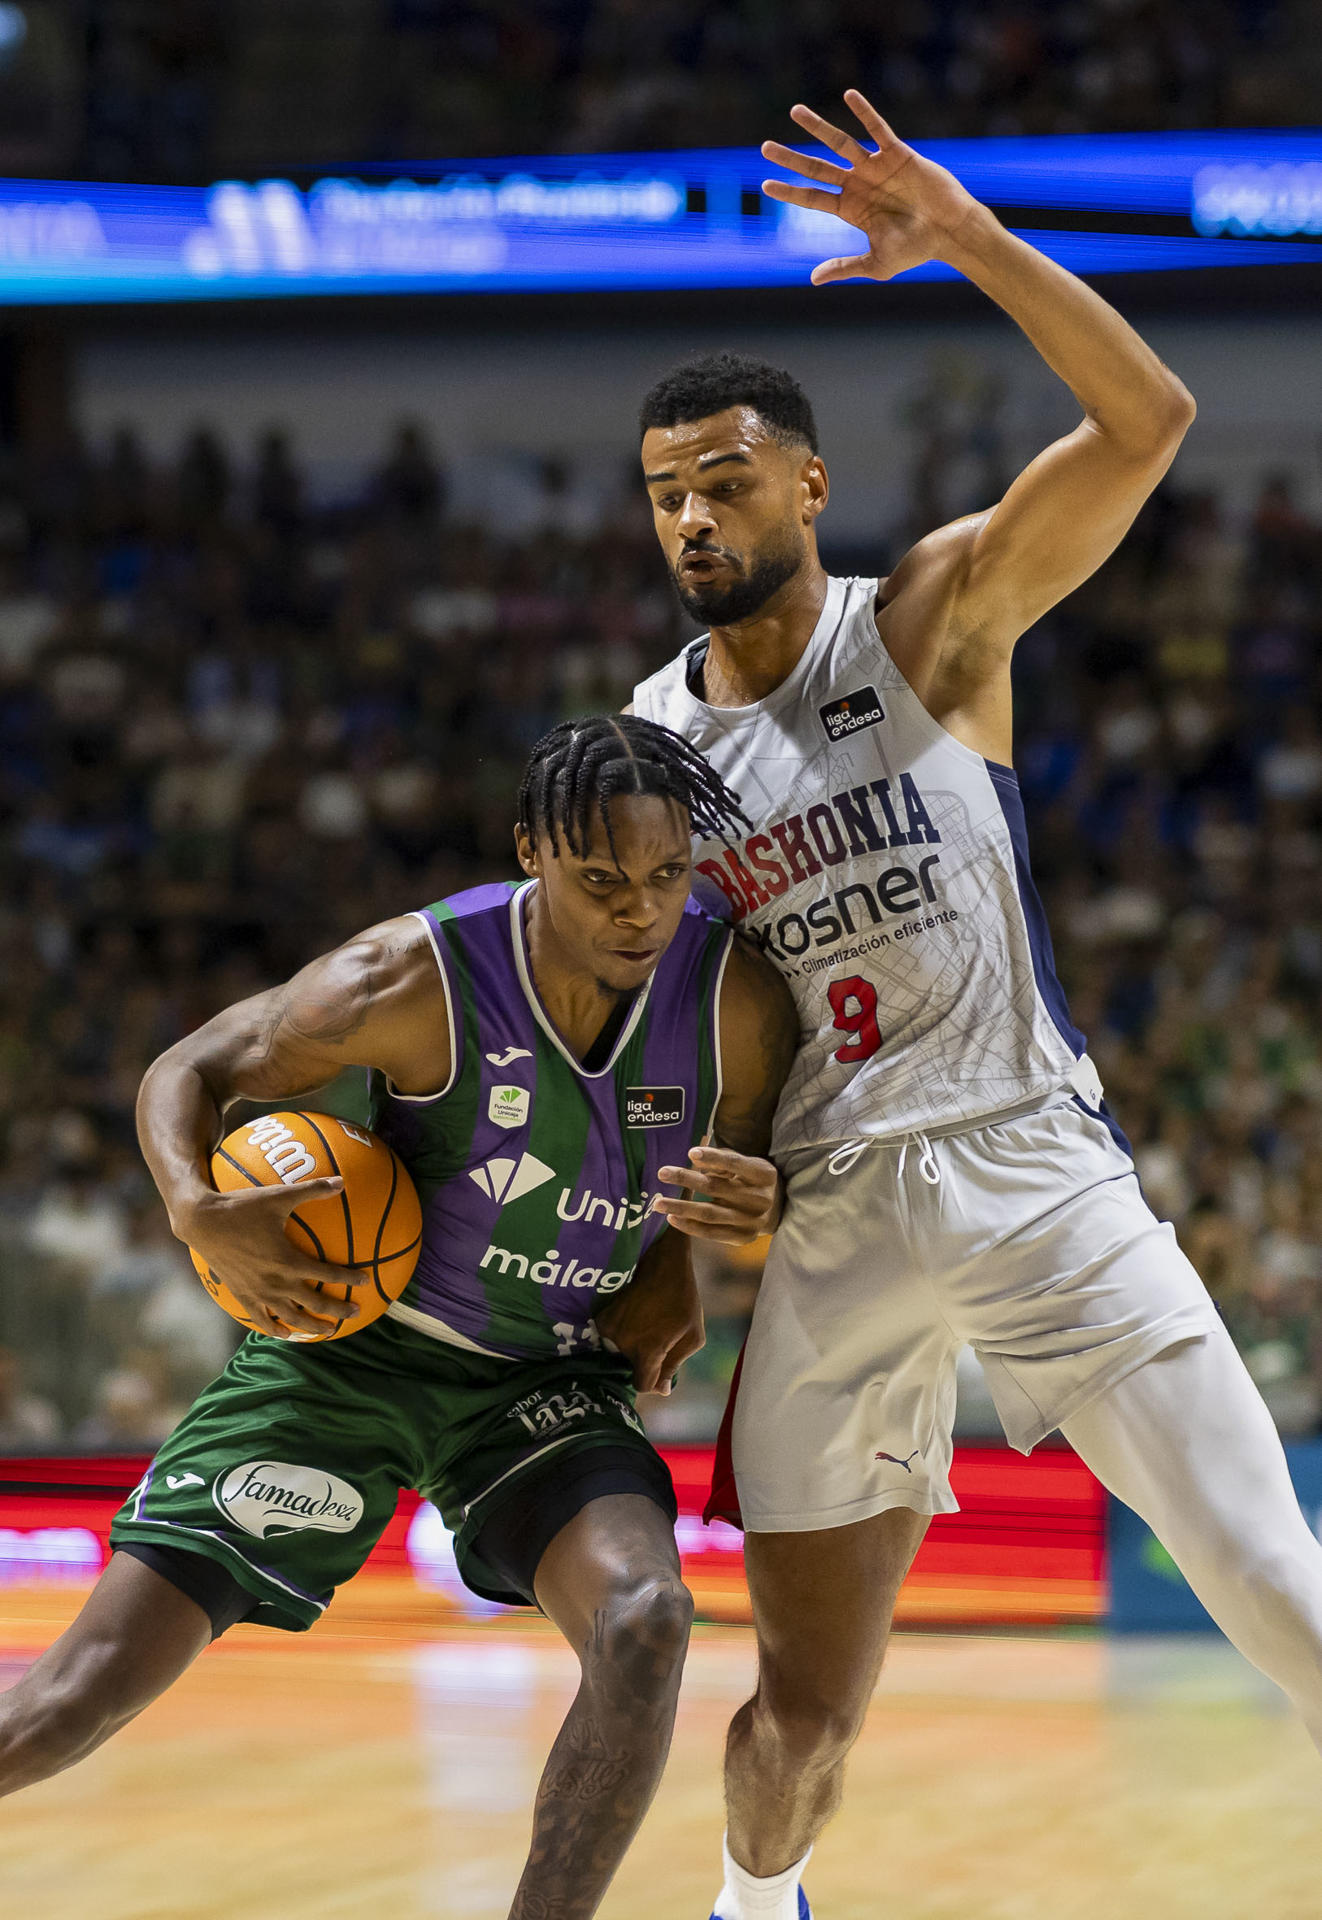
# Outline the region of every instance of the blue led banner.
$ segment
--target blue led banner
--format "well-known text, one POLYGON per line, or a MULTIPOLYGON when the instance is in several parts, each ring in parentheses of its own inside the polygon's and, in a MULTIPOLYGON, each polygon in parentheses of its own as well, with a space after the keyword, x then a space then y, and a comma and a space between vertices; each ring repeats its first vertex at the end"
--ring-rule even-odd
MULTIPOLYGON (((755 149, 714 149, 656 154, 445 163, 295 184, 281 179, 186 189, 0 180, 0 304, 189 300, 359 293, 533 292, 801 285, 819 257, 858 250, 856 233, 831 217, 769 202, 758 191, 767 168, 755 149)), ((1086 136, 936 141, 921 144, 1044 251, 1080 273, 1133 272, 1322 261, 1322 132, 1086 136)), ((944 278, 949 270, 931 265, 906 278, 944 278)))

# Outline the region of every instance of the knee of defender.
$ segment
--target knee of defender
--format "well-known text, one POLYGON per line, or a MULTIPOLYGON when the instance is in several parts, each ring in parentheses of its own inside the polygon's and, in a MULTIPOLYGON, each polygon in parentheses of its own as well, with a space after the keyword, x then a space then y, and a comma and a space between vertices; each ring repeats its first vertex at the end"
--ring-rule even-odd
POLYGON ((1314 1552, 1261 1553, 1246 1562, 1240 1576, 1241 1588, 1252 1604, 1261 1627, 1281 1633, 1304 1644, 1310 1644, 1315 1653, 1322 1647, 1322 1569, 1314 1552))
POLYGON ((677 1577, 663 1574, 617 1592, 598 1615, 598 1628, 590 1652, 590 1664, 612 1674, 626 1674, 632 1686, 645 1690, 651 1685, 668 1684, 679 1672, 686 1652, 693 1615, 692 1597, 677 1577))

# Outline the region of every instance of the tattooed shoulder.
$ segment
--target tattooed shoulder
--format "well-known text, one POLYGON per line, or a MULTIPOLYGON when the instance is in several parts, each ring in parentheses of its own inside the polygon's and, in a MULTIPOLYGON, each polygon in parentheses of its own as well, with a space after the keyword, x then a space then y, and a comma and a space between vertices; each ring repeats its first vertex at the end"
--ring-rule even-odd
POLYGON ((333 1045, 360 1031, 375 997, 371 966, 346 964, 338 954, 297 977, 282 993, 278 1019, 299 1037, 333 1045))
POLYGON ((375 1005, 384 995, 406 983, 421 942, 397 921, 374 928, 308 965, 276 994, 271 1039, 281 1032, 322 1046, 337 1047, 361 1031, 375 1005))

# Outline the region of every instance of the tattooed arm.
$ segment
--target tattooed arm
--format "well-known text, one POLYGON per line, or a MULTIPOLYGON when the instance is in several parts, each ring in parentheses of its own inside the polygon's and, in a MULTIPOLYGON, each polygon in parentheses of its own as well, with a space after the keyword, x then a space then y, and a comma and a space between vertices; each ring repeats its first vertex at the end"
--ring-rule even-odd
POLYGON ((297 1202, 339 1190, 338 1179, 219 1196, 208 1179, 209 1154, 221 1135, 224 1109, 239 1096, 270 1103, 322 1086, 351 1064, 381 1068, 402 1092, 425 1093, 446 1085, 450 1066, 444 987, 425 929, 410 916, 382 923, 306 967, 289 982, 227 1009, 158 1058, 143 1080, 137 1107, 138 1138, 177 1235, 200 1252, 251 1312, 273 1319, 273 1329, 326 1333, 325 1306, 311 1290, 323 1273, 318 1263, 299 1255, 283 1232, 284 1219, 297 1202))
POLYGON ((692 1602, 683 1585, 673 1529, 659 1506, 636 1495, 614 1495, 592 1501, 552 1540, 536 1571, 536 1599, 580 1658, 582 1683, 549 1757, 538 1791, 530 1852, 508 1920, 591 1920, 655 1793, 668 1751, 692 1613, 692 1602))
POLYGON ((778 1172, 766 1155, 771 1139, 773 1116, 799 1041, 799 1024, 792 997, 781 975, 755 948, 736 938, 724 973, 720 1009, 722 1093, 716 1112, 713 1145, 690 1150, 691 1168, 660 1168, 660 1179, 704 1194, 702 1199, 660 1200, 657 1205, 675 1227, 691 1236, 743 1245, 776 1227, 783 1202, 778 1172))

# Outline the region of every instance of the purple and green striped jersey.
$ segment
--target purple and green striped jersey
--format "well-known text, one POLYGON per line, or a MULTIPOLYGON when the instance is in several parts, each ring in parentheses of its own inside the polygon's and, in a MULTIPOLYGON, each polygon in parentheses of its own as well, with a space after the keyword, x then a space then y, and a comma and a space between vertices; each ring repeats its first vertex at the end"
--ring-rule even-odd
POLYGON ((665 1221, 649 1210, 661 1164, 684 1164, 689 1148, 709 1133, 720 1092, 718 997, 732 933, 690 904, 674 939, 636 1000, 607 1061, 598 1071, 586 1072, 556 1032, 532 979, 524 928, 528 884, 484 885, 422 911, 447 991, 453 1076, 444 1091, 425 1097, 400 1095, 381 1074, 373 1075, 373 1126, 400 1154, 420 1191, 424 1222, 419 1268, 391 1317, 443 1340, 513 1357, 579 1353, 599 1344, 592 1317, 600 1301, 624 1287, 665 1221))

